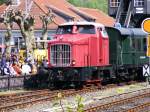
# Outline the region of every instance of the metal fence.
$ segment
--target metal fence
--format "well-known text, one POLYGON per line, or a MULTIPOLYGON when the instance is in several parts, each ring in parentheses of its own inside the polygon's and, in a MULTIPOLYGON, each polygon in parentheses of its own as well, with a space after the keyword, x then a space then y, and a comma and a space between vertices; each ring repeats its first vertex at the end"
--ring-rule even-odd
POLYGON ((27 86, 28 86, 29 82, 30 80, 31 82, 32 77, 35 77, 31 75, 25 75, 23 76, 0 76, 0 90, 8 89, 9 90, 10 89, 23 88, 27 86))

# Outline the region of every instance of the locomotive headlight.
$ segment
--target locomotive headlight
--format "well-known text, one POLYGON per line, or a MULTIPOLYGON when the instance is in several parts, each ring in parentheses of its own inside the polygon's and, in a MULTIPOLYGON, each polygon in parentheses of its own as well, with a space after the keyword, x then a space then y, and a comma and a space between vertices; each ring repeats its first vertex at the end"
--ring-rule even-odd
POLYGON ((76 63, 76 61, 74 60, 72 60, 72 65, 75 65, 76 63))

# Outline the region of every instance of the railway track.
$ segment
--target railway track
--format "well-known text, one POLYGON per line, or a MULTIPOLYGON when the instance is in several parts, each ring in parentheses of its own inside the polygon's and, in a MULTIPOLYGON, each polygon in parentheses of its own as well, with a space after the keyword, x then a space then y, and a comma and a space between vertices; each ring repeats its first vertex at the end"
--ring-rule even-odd
POLYGON ((7 112, 13 110, 17 108, 22 108, 33 105, 33 104, 45 101, 51 101, 57 98, 58 97, 58 93, 63 93, 61 94, 65 97, 72 96, 78 94, 94 91, 98 90, 99 89, 92 88, 88 87, 90 88, 86 88, 81 90, 76 90, 72 89, 68 90, 59 90, 53 91, 45 90, 41 90, 34 92, 29 92, 29 93, 27 92, 22 94, 18 94, 18 97, 17 94, 15 94, 8 96, 10 95, 3 97, 5 98, 0 99, 0 112, 7 112))
MULTIPOLYGON (((66 90, 57 90, 51 91, 48 89, 44 89, 42 90, 28 91, 23 92, 19 93, 14 93, 8 94, 0 95, 0 105, 4 103, 3 102, 4 100, 7 104, 11 99, 11 103, 13 100, 20 99, 18 100, 32 97, 36 96, 34 97, 39 96, 43 96, 43 95, 56 93, 63 92, 65 93, 69 91, 72 89, 66 90)), ((109 88, 116 87, 116 85, 112 85, 112 84, 101 88, 100 89, 105 89, 109 88)), ((92 89, 90 88, 92 87, 83 87, 86 88, 89 92, 94 90, 95 88, 95 87, 92 89)), ((99 89, 100 88, 97 88, 95 89, 99 89)), ((75 91, 73 88, 72 90, 75 91)))
POLYGON ((47 91, 49 89, 46 89, 42 90, 38 90, 32 91, 28 91, 17 93, 13 93, 9 94, 11 93, 7 94, 0 95, 0 100, 3 100, 14 97, 19 96, 30 94, 33 94, 38 92, 47 91))
MULTIPOLYGON (((116 95, 114 96, 112 96, 101 99, 99 99, 105 102, 103 103, 99 103, 97 102, 96 104, 90 105, 83 111, 88 112, 138 112, 143 109, 148 108, 150 109, 150 89, 144 89, 142 90, 136 91, 128 93, 122 94, 121 93, 118 97, 118 99, 116 95), (134 94, 135 93, 137 94, 134 94)), ((143 112, 145 111, 140 111, 143 112)))
MULTIPOLYGON (((57 98, 58 97, 58 93, 62 93, 63 97, 73 96, 77 94, 81 94, 89 92, 95 92, 100 90, 99 88, 91 87, 86 87, 86 88, 79 90, 69 89, 71 90, 57 90, 51 91, 47 89, 41 90, 32 91, 23 93, 14 94, 8 95, 9 94, 5 95, 1 95, 0 98, 0 112, 7 112, 13 110, 17 108, 24 108, 28 106, 32 106, 31 105, 45 101, 51 101, 57 98)), ((105 86, 100 89, 103 89, 103 90, 108 88, 117 87, 114 85, 107 85, 109 86, 105 86)))

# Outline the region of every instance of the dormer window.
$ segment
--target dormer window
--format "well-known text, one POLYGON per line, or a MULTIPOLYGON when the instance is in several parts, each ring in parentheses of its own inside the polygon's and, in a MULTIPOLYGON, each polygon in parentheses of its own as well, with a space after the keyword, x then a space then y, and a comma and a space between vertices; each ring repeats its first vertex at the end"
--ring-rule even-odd
POLYGON ((11 0, 11 4, 14 5, 19 5, 20 4, 20 0, 11 0))
POLYGON ((144 0, 134 0, 134 6, 137 7, 143 7, 144 5, 144 0))
POLYGON ((119 7, 120 1, 121 0, 110 0, 110 7, 119 7))

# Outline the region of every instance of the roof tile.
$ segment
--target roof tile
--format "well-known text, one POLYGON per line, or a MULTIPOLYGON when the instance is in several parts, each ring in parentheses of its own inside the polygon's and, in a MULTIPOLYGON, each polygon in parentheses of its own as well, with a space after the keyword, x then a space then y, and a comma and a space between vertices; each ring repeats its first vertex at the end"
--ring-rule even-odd
POLYGON ((94 16, 96 16, 97 20, 96 18, 96 22, 104 24, 106 26, 113 26, 114 25, 115 19, 114 19, 103 12, 97 9, 93 9, 87 8, 79 7, 78 6, 79 10, 81 10, 90 14, 94 16))
MULTIPOLYGON (((59 25, 56 25, 59 24, 69 21, 62 15, 65 14, 71 17, 75 17, 75 20, 79 20, 81 21, 85 20, 77 11, 79 11, 80 13, 86 17, 89 17, 97 20, 95 21, 103 24, 107 26, 113 26, 114 22, 114 19, 110 17, 106 14, 101 11, 96 9, 82 8, 78 8, 72 5, 65 0, 33 0, 33 2, 32 6, 30 10, 30 14, 34 16, 35 18, 35 29, 41 29, 42 27, 42 22, 39 17, 40 16, 45 14, 48 13, 49 9, 57 10, 57 13, 53 11, 55 18, 54 18, 55 23, 52 23, 47 27, 50 29, 54 29, 59 25), (70 9, 75 9, 75 11, 74 11, 70 9)), ((12 8, 17 10, 21 10, 25 11, 25 0, 21 0, 21 3, 17 6, 12 8)), ((1 14, 6 10, 8 6, 7 6, 4 4, 0 6, 0 14, 1 14)), ((6 29, 4 25, 1 22, 0 27, 0 29, 6 29)), ((14 23, 13 29, 19 29, 19 27, 15 24, 14 23)))

